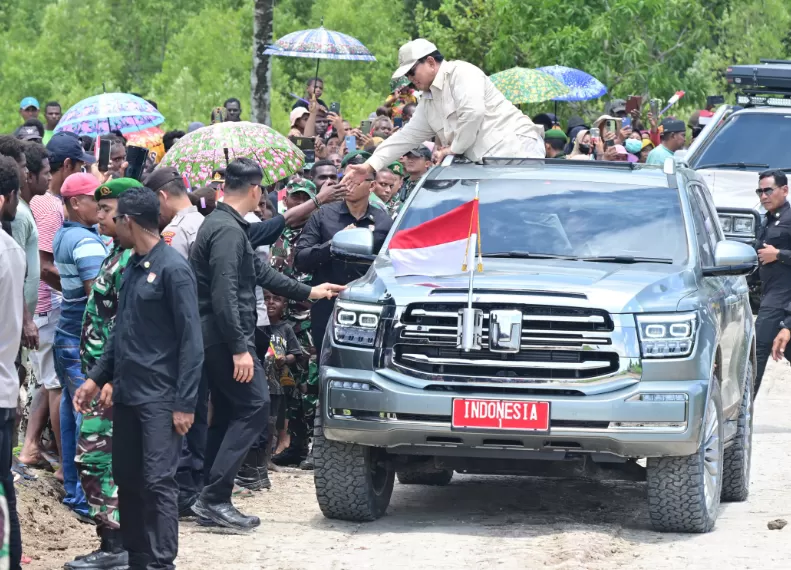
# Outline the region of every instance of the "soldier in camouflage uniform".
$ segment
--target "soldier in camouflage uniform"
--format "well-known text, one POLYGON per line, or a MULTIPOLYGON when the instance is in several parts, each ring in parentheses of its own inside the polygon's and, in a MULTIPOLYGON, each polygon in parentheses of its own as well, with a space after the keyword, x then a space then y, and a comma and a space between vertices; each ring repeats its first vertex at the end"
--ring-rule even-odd
MULTIPOLYGON (((400 198, 400 190, 405 172, 404 167, 400 162, 396 161, 387 166, 384 170, 392 174, 389 179, 384 180, 388 183, 392 182, 395 189, 385 205, 387 211, 394 220, 397 216, 403 204, 400 198)), ((374 188, 380 186, 380 173, 377 173, 377 181, 374 188)))
MULTIPOLYGON (((67 563, 66 570, 105 569, 114 569, 128 564, 128 554, 123 550, 120 528, 117 487, 112 474, 113 407, 101 408, 94 402, 90 412, 84 415, 81 425, 75 460, 89 507, 89 514, 94 519, 101 542, 100 549, 83 558, 67 563)), ((102 355, 105 344, 114 325, 122 276, 132 253, 115 244, 103 263, 89 295, 83 319, 80 348, 83 372, 87 375, 102 355)), ((99 227, 102 234, 115 239, 115 226, 113 218, 116 214, 117 199, 127 188, 143 186, 138 181, 128 178, 119 178, 102 185, 96 190, 99 212, 99 227)))
MULTIPOLYGON (((318 373, 317 358, 310 330, 310 301, 301 301, 287 300, 286 321, 291 325, 304 352, 309 357, 294 367, 296 386, 283 386, 286 402, 286 412, 289 423, 289 430, 294 440, 289 448, 273 458, 274 462, 281 465, 295 465, 303 459, 307 449, 308 440, 312 437, 315 412, 318 394, 318 373)), ((296 228, 287 227, 277 241, 270 249, 270 262, 273 268, 303 283, 309 283, 312 275, 296 272, 294 268, 294 246, 302 231, 302 227, 296 228)), ((279 209, 283 211, 312 199, 316 194, 316 187, 309 179, 288 183, 285 198, 279 205, 279 209)))

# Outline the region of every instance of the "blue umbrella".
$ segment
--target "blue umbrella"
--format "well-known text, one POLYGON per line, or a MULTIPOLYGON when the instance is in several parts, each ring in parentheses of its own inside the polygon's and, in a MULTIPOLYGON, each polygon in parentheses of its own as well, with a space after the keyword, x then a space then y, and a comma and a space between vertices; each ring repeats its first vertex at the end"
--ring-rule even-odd
POLYGON ((569 88, 569 94, 558 97, 552 100, 566 102, 592 100, 601 97, 607 93, 607 88, 598 80, 586 72, 576 69, 557 65, 538 68, 540 70, 553 76, 569 88))
POLYGON ((267 55, 308 58, 317 60, 316 77, 318 77, 320 59, 366 61, 376 61, 376 59, 366 47, 357 39, 342 33, 326 29, 323 25, 318 28, 293 32, 281 38, 264 50, 263 54, 267 55))
POLYGON ((72 132, 80 136, 94 136, 108 134, 112 131, 117 130, 124 134, 140 131, 163 123, 165 119, 158 110, 142 98, 127 93, 105 93, 84 99, 70 108, 63 116, 54 131, 59 132, 63 131, 72 132))

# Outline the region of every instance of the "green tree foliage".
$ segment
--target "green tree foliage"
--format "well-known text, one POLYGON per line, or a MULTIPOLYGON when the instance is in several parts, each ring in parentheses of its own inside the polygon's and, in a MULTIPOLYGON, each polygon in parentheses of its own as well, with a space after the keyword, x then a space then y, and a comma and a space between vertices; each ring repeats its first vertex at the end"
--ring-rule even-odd
MULTIPOLYGON (((357 37, 376 55, 377 63, 322 61, 319 73, 325 80, 325 102, 341 101, 344 116, 356 123, 383 102, 401 43, 420 34, 436 42, 447 56, 469 60, 491 73, 519 65, 529 67, 559 64, 585 69, 606 84, 614 97, 636 94, 667 99, 675 90, 685 89, 684 108, 700 108, 707 94, 725 93, 724 70, 728 64, 756 62, 760 57, 791 58, 791 17, 787 0, 591 0, 584 2, 551 0, 278 0, 275 5, 275 37, 321 25, 357 37)), ((59 100, 65 108, 102 90, 137 92, 156 101, 167 120, 164 128, 183 128, 192 120, 208 121, 210 110, 231 96, 241 99, 245 116, 249 112, 253 0, 0 0, 0 130, 7 132, 19 125, 18 102, 25 96, 59 100)), ((315 74, 315 59, 273 58, 272 118, 275 128, 286 132, 293 93, 303 95, 305 80, 315 74)), ((561 111, 601 111, 602 101, 561 106, 561 111)))

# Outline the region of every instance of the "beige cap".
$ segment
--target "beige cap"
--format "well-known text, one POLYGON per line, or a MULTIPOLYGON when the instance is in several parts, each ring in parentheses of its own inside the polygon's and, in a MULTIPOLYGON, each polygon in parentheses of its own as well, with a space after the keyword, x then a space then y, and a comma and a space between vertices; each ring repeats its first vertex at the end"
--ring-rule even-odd
POLYGON ((295 108, 290 112, 290 117, 291 127, 293 127, 298 119, 305 115, 309 115, 309 111, 306 107, 299 106, 295 108))
POLYGON ((393 75, 393 80, 406 75, 407 72, 416 64, 418 60, 429 55, 437 50, 437 47, 431 42, 425 39, 419 38, 403 45, 399 50, 399 67, 393 75))

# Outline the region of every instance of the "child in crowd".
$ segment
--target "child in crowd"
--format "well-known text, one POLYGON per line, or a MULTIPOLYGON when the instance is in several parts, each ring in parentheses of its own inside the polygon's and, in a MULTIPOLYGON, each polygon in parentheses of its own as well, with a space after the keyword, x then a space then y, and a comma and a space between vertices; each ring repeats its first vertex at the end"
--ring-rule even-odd
MULTIPOLYGON (((287 438, 287 426, 285 398, 299 397, 295 379, 291 369, 306 357, 293 330, 292 325, 283 320, 288 301, 283 297, 265 290, 264 299, 270 324, 270 347, 266 357, 265 368, 270 391, 272 415, 270 421, 270 428, 277 428, 277 439, 287 438)), ((275 429, 270 430, 271 444, 274 445, 275 429)))

